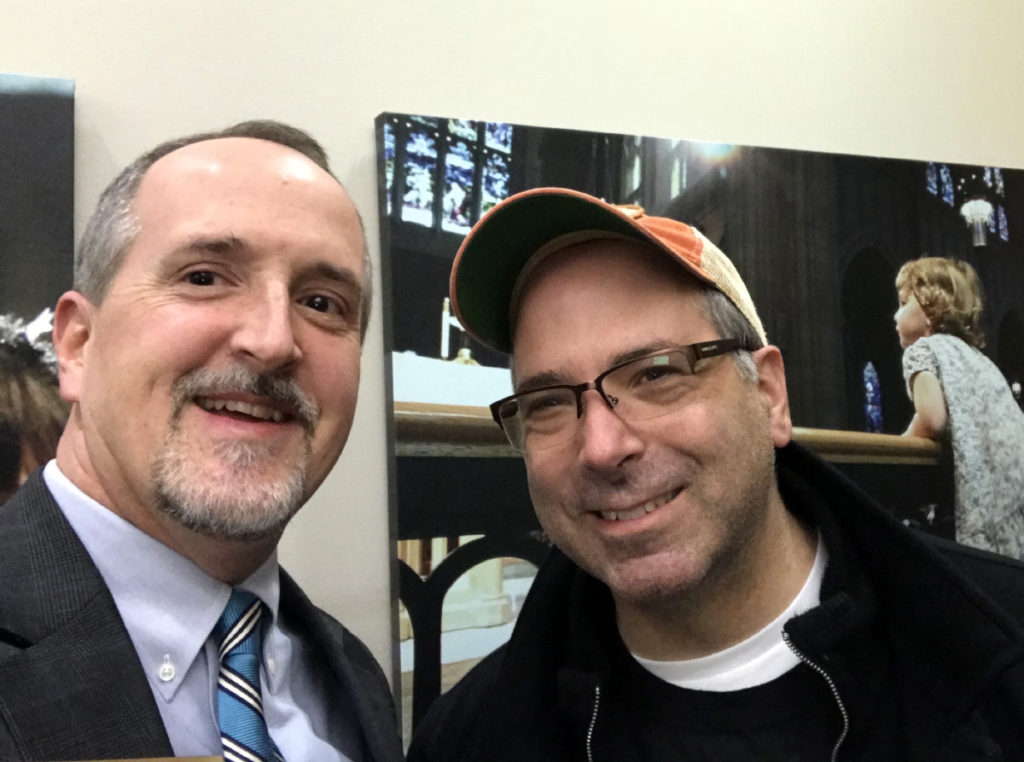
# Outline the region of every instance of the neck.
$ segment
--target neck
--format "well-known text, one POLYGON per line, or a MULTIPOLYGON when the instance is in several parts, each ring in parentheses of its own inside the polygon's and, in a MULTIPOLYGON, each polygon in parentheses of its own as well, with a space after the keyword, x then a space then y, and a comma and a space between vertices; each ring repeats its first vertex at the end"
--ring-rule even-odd
POLYGON ((648 659, 668 661, 691 659, 716 653, 749 638, 776 619, 796 598, 809 576, 816 554, 816 531, 802 523, 786 509, 777 493, 766 522, 741 550, 718 560, 697 585, 674 595, 649 601, 615 599, 618 628, 625 644, 631 652, 648 659))
POLYGON ((213 578, 231 586, 240 584, 258 569, 273 553, 281 534, 255 540, 237 540, 205 536, 169 521, 164 521, 163 533, 159 536, 153 532, 147 532, 181 555, 186 557, 213 578))

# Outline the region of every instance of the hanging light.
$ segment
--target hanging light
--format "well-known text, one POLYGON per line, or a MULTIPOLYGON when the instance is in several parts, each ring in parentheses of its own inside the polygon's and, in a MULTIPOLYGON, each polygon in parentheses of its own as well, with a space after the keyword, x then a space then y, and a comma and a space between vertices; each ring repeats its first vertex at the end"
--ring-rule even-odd
POLYGON ((992 204, 983 196, 977 196, 967 200, 960 208, 960 214, 971 229, 973 246, 978 247, 985 246, 987 241, 987 231, 993 210, 992 204))

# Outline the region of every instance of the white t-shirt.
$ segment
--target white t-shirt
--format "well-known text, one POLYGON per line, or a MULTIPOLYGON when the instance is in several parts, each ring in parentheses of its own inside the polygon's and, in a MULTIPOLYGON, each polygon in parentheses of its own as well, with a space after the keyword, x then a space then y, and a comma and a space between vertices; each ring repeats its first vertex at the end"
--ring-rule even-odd
POLYGON ((815 559, 808 577, 800 591, 788 607, 774 620, 761 630, 747 639, 722 651, 702 657, 678 661, 657 661, 633 655, 638 663, 657 677, 676 686, 688 689, 723 692, 741 690, 769 682, 781 676, 800 663, 799 659, 786 645, 782 637, 783 627, 787 621, 819 605, 821 586, 827 562, 827 551, 819 535, 815 559))

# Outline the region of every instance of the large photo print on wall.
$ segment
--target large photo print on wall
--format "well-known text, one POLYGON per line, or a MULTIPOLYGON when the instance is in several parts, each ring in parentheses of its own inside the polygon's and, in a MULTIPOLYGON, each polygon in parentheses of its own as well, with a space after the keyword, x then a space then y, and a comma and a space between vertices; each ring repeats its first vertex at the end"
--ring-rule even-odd
POLYGON ((386 346, 392 400, 400 580, 403 688, 407 732, 441 691, 506 636, 545 547, 530 506, 522 464, 489 416, 486 405, 512 392, 507 360, 462 331, 447 302, 450 267, 463 237, 480 217, 511 194, 534 187, 563 186, 695 225, 732 259, 754 297, 770 341, 783 351, 794 423, 802 440, 854 478, 902 520, 938 534, 953 535, 953 483, 948 447, 901 437, 915 412, 904 381, 900 340, 894 326, 897 274, 904 263, 926 255, 961 260, 976 269, 984 296, 984 353, 995 363, 1019 405, 1024 374, 1024 172, 1011 168, 824 153, 390 113, 378 116, 377 131, 386 346))
POLYGON ((50 339, 53 305, 72 282, 73 225, 73 82, 69 80, 0 73, 0 504, 4 503, 36 466, 45 464, 53 455, 67 416, 67 405, 59 396, 55 357, 50 339))
POLYGON ((73 136, 74 86, 72 80, 0 73, 0 274, 0 311, 29 319, 46 307, 52 307, 61 293, 71 287, 74 225, 73 206, 73 136))

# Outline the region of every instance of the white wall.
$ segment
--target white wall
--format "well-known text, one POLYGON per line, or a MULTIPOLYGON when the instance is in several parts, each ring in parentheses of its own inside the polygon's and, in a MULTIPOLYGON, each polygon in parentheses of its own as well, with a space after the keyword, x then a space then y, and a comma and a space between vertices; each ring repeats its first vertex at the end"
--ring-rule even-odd
MULTIPOLYGON (((1024 108, 1017 79, 1024 70, 1024 14, 1013 0, 846 0, 748 0, 617 2, 602 0, 449 0, 445 2, 320 0, 0 0, 0 71, 74 78, 76 89, 76 229, 80 231, 101 188, 135 155, 166 137, 264 115, 306 127, 325 144, 370 226, 371 249, 378 255, 372 118, 386 110, 738 143, 1024 167, 1024 108)), ((319 493, 286 534, 282 558, 311 594, 364 638, 387 667, 391 660, 381 323, 377 312, 367 340, 359 412, 345 455, 319 493)))

